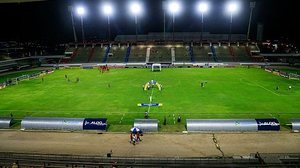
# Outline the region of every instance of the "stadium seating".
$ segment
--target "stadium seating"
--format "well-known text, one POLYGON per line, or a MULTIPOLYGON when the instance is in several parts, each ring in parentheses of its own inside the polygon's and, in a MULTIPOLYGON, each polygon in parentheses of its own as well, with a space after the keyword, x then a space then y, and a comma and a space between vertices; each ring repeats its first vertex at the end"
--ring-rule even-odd
POLYGON ((121 47, 114 45, 116 46, 112 46, 108 55, 107 62, 108 63, 124 63, 126 54, 127 48, 126 46, 121 46, 121 47))
POLYGON ((8 71, 13 69, 17 67, 18 64, 13 60, 9 61, 0 61, 0 72, 8 71))
POLYGON ((193 46, 193 52, 194 58, 196 62, 214 62, 214 60, 212 59, 210 47, 207 45, 203 45, 205 46, 200 47, 202 46, 193 46))
POLYGON ((0 55, 0 61, 9 60, 12 58, 6 55, 0 55))
POLYGON ((91 62, 90 61, 94 55, 95 51, 95 47, 93 47, 89 49, 88 59, 87 62, 91 62))
POLYGON ((72 61, 76 58, 74 57, 77 57, 79 50, 79 48, 77 48, 71 47, 67 49, 67 52, 72 52, 72 54, 70 58, 71 59, 67 61, 72 62, 74 62, 72 61))
POLYGON ((90 48, 84 47, 80 47, 78 50, 78 52, 77 56, 76 56, 72 59, 72 63, 83 63, 87 62, 90 48))
POLYGON ((230 55, 231 56, 233 61, 236 62, 237 60, 236 55, 232 46, 230 46, 228 47, 230 55))
POLYGON ((127 47, 126 52, 125 59, 125 63, 128 63, 131 51, 131 45, 127 47))
MULTIPOLYGON (((43 58, 39 55, 33 55, 28 52, 23 53, 22 57, 30 56, 39 59, 39 63, 46 64, 69 63, 182 63, 215 62, 287 62, 292 63, 299 60, 291 57, 298 57, 297 53, 295 49, 282 46, 278 52, 286 55, 274 58, 272 56, 264 55, 262 47, 266 47, 268 52, 270 46, 273 47, 270 54, 277 54, 272 44, 265 46, 264 43, 257 45, 259 44, 248 42, 243 42, 231 43, 229 47, 227 42, 220 45, 220 42, 216 42, 208 43, 207 41, 201 45, 198 41, 189 43, 179 42, 150 42, 144 43, 140 42, 131 44, 127 43, 113 42, 109 45, 108 43, 102 43, 72 44, 63 45, 66 57, 62 58, 62 55, 44 55, 48 58, 43 58), (83 47, 84 44, 87 47, 83 47), (293 55, 287 55, 289 54, 295 54, 293 55)), ((0 60, 15 59, 13 58, 5 58, 6 55, 0 54, 0 60)), ((40 53, 48 53, 44 51, 40 53)))
POLYGON ((102 63, 107 63, 108 55, 109 57, 110 53, 111 46, 110 45, 106 47, 103 59, 102 58, 102 63))
POLYGON ((233 60, 233 58, 230 53, 229 47, 225 45, 221 46, 216 46, 216 45, 214 46, 216 50, 216 54, 218 57, 218 61, 221 62, 232 62, 233 60))
POLYGON ((191 62, 191 58, 189 54, 189 46, 176 46, 175 49, 175 61, 178 62, 191 62))
POLYGON ((70 47, 66 48, 65 52, 73 52, 75 48, 76 47, 70 47))
POLYGON ((163 46, 153 46, 155 47, 151 47, 150 58, 149 62, 154 63, 158 63, 165 62, 170 63, 172 62, 171 51, 171 47, 163 46))
POLYGON ((249 62, 251 61, 251 57, 247 51, 247 46, 242 46, 232 45, 233 50, 235 54, 236 58, 238 62, 249 62))
POLYGON ((129 62, 144 62, 146 61, 146 57, 147 47, 145 46, 131 46, 130 55, 128 61, 129 62))
POLYGON ((257 45, 253 44, 250 44, 249 47, 251 51, 259 51, 260 50, 257 45))
POLYGON ((101 63, 104 56, 105 55, 106 47, 102 47, 102 48, 99 46, 95 46, 95 48, 94 53, 92 59, 91 57, 89 62, 94 63, 101 63))
POLYGON ((218 62, 218 59, 215 47, 214 46, 210 46, 211 51, 213 60, 215 61, 213 62, 218 62))

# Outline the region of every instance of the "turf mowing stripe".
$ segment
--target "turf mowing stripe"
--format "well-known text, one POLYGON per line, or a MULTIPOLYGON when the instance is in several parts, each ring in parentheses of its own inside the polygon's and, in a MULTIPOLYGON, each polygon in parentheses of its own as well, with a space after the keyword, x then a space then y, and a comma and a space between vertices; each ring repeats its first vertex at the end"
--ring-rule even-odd
MULTIPOLYGON (((44 113, 63 112, 97 112, 93 110, 73 110, 61 111, 57 110, 53 111, 54 110, 50 111, 35 110, 37 111, 29 110, 4 110, 0 109, 0 111, 7 112, 22 112, 35 113, 39 112, 44 113)), ((212 115, 212 114, 216 115, 220 114, 224 114, 226 112, 221 112, 215 113, 217 112, 211 113, 207 112, 205 113, 198 111, 200 112, 186 112, 183 114, 188 115, 195 114, 208 115, 212 115)), ((111 115, 120 115, 129 113, 129 112, 108 112, 102 114, 111 115)), ((279 111, 281 112, 272 111, 273 113, 284 114, 299 114, 299 112, 287 112, 279 111)), ((242 112, 232 112, 234 113, 228 112, 229 114, 238 115, 245 115, 248 113, 242 112)), ((251 114, 266 114, 271 112, 251 112, 251 114)), ((131 114, 139 114, 142 112, 130 112, 130 115, 131 114)), ((160 112, 158 111, 154 113, 161 114, 165 114, 165 112, 160 112)), ((69 113, 72 114, 74 113, 69 113)))

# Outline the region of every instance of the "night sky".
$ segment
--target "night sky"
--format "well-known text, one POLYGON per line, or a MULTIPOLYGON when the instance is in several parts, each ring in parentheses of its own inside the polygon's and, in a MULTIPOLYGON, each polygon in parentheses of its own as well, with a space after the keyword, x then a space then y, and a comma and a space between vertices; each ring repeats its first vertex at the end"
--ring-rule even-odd
MULTIPOLYGON (((50 1, 41 2, 14 4, 0 4, 0 15, 1 19, 0 34, 0 41, 16 40, 17 41, 32 41, 41 42, 60 43, 69 42, 73 40, 70 12, 68 10, 69 5, 75 5, 84 4, 88 10, 88 15, 84 18, 86 37, 88 39, 106 39, 107 33, 107 22, 106 18, 99 10, 103 1, 87 0, 81 1, 77 0, 48 0, 50 1)), ((254 39, 256 36, 256 26, 258 22, 264 24, 264 39, 289 39, 299 45, 299 40, 296 39, 300 36, 297 24, 299 24, 299 12, 297 0, 286 0, 282 1, 272 0, 257 0, 256 7, 254 10, 251 35, 254 39)), ((143 4, 145 10, 143 15, 139 19, 139 34, 144 34, 150 32, 163 32, 163 19, 162 0, 140 0, 143 4)), ((135 34, 134 18, 128 11, 128 5, 129 0, 110 0, 114 5, 115 9, 115 13, 111 20, 111 26, 113 37, 118 34, 135 34)), ((229 29, 229 16, 225 14, 224 5, 229 1, 219 0, 210 0, 211 9, 205 17, 205 31, 213 33, 228 33, 229 29)), ((183 7, 181 14, 176 17, 175 31, 182 32, 192 32, 201 31, 200 15, 196 13, 194 5, 199 1, 193 0, 181 0, 183 7)), ((238 14, 233 19, 233 33, 242 33, 246 35, 250 10, 249 5, 249 0, 240 0, 242 8, 238 14)), ((74 16, 78 38, 81 40, 79 16, 74 16)), ((172 32, 171 16, 167 13, 166 17, 167 25, 167 31, 172 32)))

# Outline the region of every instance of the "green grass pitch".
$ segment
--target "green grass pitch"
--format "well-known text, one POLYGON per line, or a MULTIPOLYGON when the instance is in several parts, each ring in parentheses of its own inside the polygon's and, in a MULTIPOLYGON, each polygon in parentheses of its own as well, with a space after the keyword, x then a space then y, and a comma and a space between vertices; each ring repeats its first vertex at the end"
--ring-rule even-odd
POLYGON ((151 91, 145 91, 141 88, 145 83, 153 79, 163 85, 163 90, 159 91, 155 87, 153 93, 153 102, 162 103, 163 107, 151 107, 149 116, 159 120, 160 131, 184 131, 185 118, 270 118, 275 117, 279 119, 282 125, 288 123, 290 118, 300 118, 300 81, 290 80, 282 77, 276 76, 261 69, 253 68, 215 68, 211 69, 179 68, 162 69, 162 72, 151 72, 150 69, 111 69, 109 72, 101 74, 97 69, 88 70, 82 69, 70 69, 58 70, 51 74, 44 76, 44 82, 39 78, 33 80, 21 82, 17 85, 0 90, 0 116, 8 116, 12 113, 15 118, 22 118, 26 116, 53 117, 104 117, 108 118, 109 126, 109 131, 128 131, 133 124, 133 120, 137 118, 144 118, 144 114, 148 107, 138 107, 137 103, 148 103, 151 91), (177 123, 177 117, 180 115, 182 119, 182 123, 177 123), (207 82, 203 88, 199 87, 201 82, 207 82), (165 116, 167 119, 167 125, 163 125, 163 120, 165 116), (65 75, 68 75, 71 81, 69 82, 65 79, 65 75), (292 85, 292 90, 288 90, 288 85, 292 85), (75 81, 78 76, 80 80, 77 84, 75 81), (275 90, 276 86, 279 86, 279 90, 275 90))

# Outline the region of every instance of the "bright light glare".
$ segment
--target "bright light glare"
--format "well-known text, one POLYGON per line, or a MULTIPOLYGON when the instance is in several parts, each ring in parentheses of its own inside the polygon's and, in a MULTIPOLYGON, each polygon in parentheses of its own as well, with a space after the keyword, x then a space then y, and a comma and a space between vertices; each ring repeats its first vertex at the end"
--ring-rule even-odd
POLYGON ((77 7, 76 10, 78 15, 82 16, 86 14, 86 11, 84 7, 77 7))
POLYGON ((239 8, 239 4, 236 2, 231 2, 227 4, 227 10, 230 14, 234 14, 238 12, 239 8))
POLYGON ((203 14, 204 13, 208 12, 209 8, 209 7, 208 3, 204 2, 200 2, 197 7, 198 11, 203 14))
POLYGON ((175 14, 180 12, 181 8, 180 4, 176 1, 171 1, 173 2, 169 2, 168 7, 170 13, 175 14))
POLYGON ((105 15, 109 16, 113 14, 113 8, 111 4, 105 4, 102 6, 102 10, 105 15))
POLYGON ((129 7, 132 14, 137 15, 141 14, 142 10, 141 4, 137 2, 131 2, 129 7))

